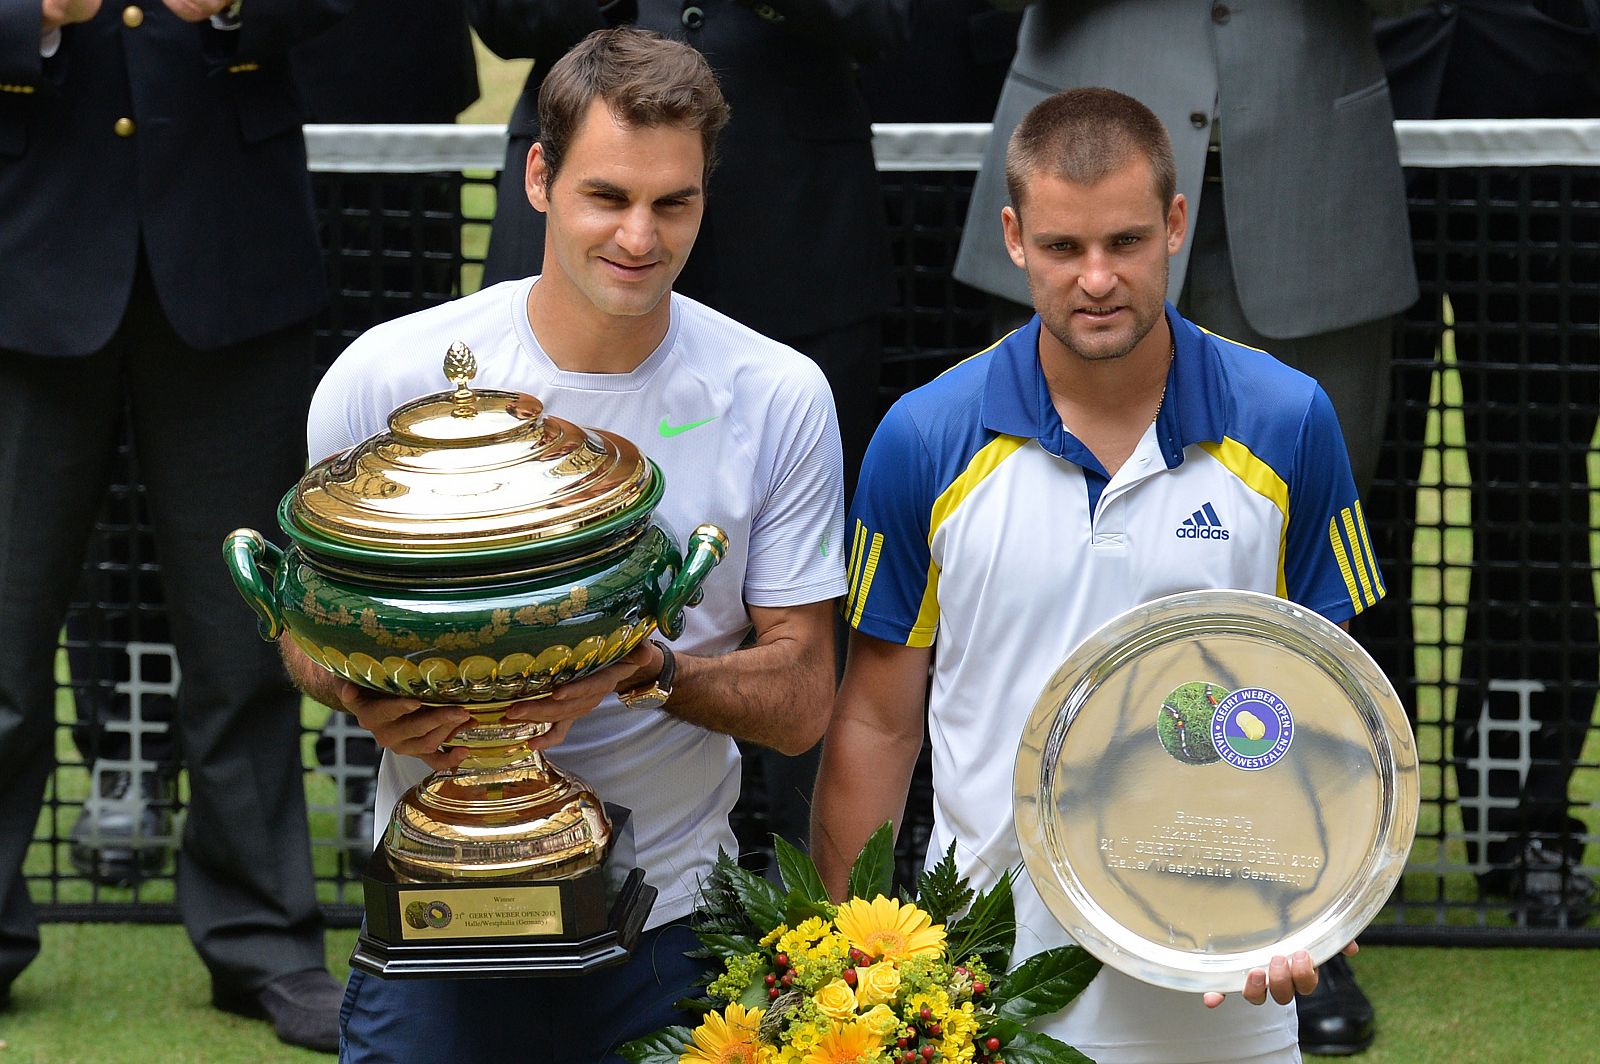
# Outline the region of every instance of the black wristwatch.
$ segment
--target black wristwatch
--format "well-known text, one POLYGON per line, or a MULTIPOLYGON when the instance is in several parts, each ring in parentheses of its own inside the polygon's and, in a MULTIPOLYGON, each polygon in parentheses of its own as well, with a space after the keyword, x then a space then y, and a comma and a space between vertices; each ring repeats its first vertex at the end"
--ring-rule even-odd
POLYGON ((655 680, 645 685, 618 692, 618 698, 626 706, 632 709, 660 709, 672 695, 675 672, 675 659, 672 650, 663 642, 652 639, 651 643, 661 651, 663 658, 661 670, 655 680))

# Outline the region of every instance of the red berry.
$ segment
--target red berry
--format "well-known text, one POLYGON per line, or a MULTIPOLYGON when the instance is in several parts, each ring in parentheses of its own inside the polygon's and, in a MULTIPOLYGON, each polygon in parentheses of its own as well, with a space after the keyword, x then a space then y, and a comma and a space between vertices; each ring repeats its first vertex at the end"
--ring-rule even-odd
POLYGON ((972 989, 974 996, 981 995, 986 993, 987 987, 985 983, 981 982, 974 982, 972 989))
POLYGON ((782 976, 780 981, 785 988, 791 986, 794 980, 794 975, 792 971, 786 971, 782 976))
POLYGON ((769 1000, 774 1000, 778 997, 780 992, 775 988, 773 988, 768 991, 769 1000))
POLYGON ((936 1038, 942 1036, 942 1026, 937 1023, 933 1023, 928 1026, 927 1030, 928 1036, 936 1038))
POLYGON ((773 973, 768 973, 765 977, 764 981, 766 986, 771 987, 775 985, 777 981, 777 977, 773 973))
POLYGON ((896 1044, 897 1048, 906 1049, 909 1045, 909 1038, 902 1037, 897 1039, 896 1044))
POLYGON ((1000 1038, 991 1036, 984 1043, 985 1047, 989 1053, 993 1053, 999 1050, 1001 1046, 1000 1038))
POLYGON ((908 1049, 902 1053, 902 1060, 908 1064, 912 1064, 917 1058, 917 1052, 908 1049))
POLYGON ((937 1052, 934 1046, 930 1044, 925 1044, 921 1050, 921 1054, 925 1060, 932 1060, 937 1052))
POLYGON ((846 968, 843 973, 842 977, 844 982, 848 985, 852 987, 856 986, 858 979, 855 968, 846 968))
POLYGON ((931 1008, 925 1006, 920 1009, 919 1016, 923 1021, 928 1021, 932 1019, 932 1013, 931 1008))
POLYGON ((779 953, 774 957, 774 964, 780 969, 789 967, 789 959, 786 953, 779 953))

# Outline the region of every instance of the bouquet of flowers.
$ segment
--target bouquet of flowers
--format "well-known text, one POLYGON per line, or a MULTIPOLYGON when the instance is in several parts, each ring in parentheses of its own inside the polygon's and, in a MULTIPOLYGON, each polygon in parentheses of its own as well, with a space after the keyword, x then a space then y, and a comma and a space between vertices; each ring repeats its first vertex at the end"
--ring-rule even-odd
POLYGON ((620 1053, 633 1064, 1069 1064, 1089 1059, 1055 1038, 1028 1030, 1027 1023, 1061 1009, 1087 985, 1101 965, 1077 946, 1050 949, 1005 972, 1016 933, 1011 891, 1014 869, 988 890, 977 894, 955 870, 954 848, 920 877, 915 895, 891 898, 892 830, 887 823, 871 837, 849 873, 849 901, 831 904, 814 864, 804 853, 775 837, 782 890, 722 855, 702 889, 696 932, 706 957, 720 960, 721 972, 707 985, 706 997, 677 1003, 703 1016, 697 1027, 672 1026, 623 1046, 620 1053))

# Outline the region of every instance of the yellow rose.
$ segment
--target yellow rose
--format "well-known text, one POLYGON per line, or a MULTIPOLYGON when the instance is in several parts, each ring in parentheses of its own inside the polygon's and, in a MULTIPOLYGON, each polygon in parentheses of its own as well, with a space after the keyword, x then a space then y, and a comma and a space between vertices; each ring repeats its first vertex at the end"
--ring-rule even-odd
POLYGON ((894 1038, 901 1025, 899 1017, 885 1004, 879 1004, 874 1006, 861 1017, 861 1023, 883 1042, 887 1043, 894 1038))
POLYGON ((856 1000, 865 1008, 894 1000, 900 985, 900 973, 894 964, 889 962, 880 962, 864 968, 857 968, 856 1000))
POLYGON ((818 990, 815 995, 815 1000, 818 1007, 825 1015, 835 1020, 844 1021, 852 1018, 856 1011, 856 995, 842 979, 835 979, 818 990))

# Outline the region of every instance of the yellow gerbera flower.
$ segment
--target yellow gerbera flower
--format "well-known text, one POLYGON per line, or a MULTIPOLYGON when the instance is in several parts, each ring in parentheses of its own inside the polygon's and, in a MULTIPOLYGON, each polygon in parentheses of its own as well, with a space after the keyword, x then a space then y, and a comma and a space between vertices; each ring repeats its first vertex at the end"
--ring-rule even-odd
POLYGON ((836 1025, 809 1051, 802 1064, 860 1064, 871 1059, 878 1054, 882 1044, 869 1028, 858 1022, 836 1025))
POLYGON ((757 1064, 759 1056, 758 1032, 764 1009, 746 1010, 744 1006, 736 1002, 730 1004, 724 1013, 711 1012, 707 1014, 704 1022, 691 1033, 693 1043, 680 1058, 680 1064, 757 1064))
POLYGON ((914 956, 938 953, 943 947, 945 936, 943 925, 932 925, 929 915, 914 905, 903 905, 897 901, 879 895, 870 902, 860 899, 853 899, 840 906, 834 923, 854 947, 869 957, 896 960, 914 956))

